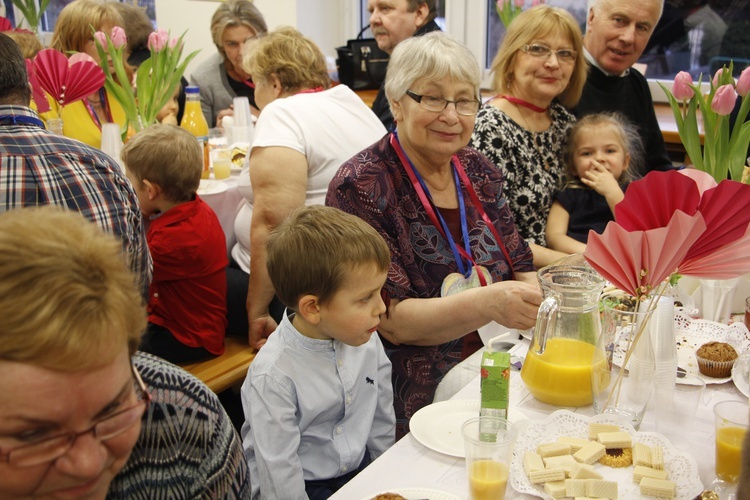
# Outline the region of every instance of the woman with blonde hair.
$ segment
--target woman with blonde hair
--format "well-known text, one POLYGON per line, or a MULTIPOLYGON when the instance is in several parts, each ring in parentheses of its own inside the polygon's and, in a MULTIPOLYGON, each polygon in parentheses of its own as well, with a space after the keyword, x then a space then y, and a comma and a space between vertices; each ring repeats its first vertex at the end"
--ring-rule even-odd
POLYGON ((506 194, 518 231, 531 244, 535 267, 542 267, 566 254, 546 248, 545 230, 548 213, 556 192, 562 187, 565 170, 564 148, 566 135, 575 119, 567 110, 578 102, 586 79, 587 66, 583 55, 582 35, 575 19, 564 9, 542 5, 523 11, 510 25, 492 64, 494 97, 482 107, 477 116, 472 145, 490 159, 507 177, 506 194))
POLYGON ((242 61, 243 48, 246 42, 267 32, 267 25, 260 11, 249 0, 228 0, 218 7, 211 20, 211 37, 219 52, 202 63, 193 73, 190 78, 191 84, 200 87, 202 110, 209 126, 221 126, 222 117, 233 115, 232 106, 234 97, 247 97, 253 110, 257 108, 254 97, 254 89, 250 75, 243 66, 242 61))
POLYGON ((154 356, 135 352, 147 319, 133 276, 122 258, 121 243, 78 214, 54 206, 13 210, 0 216, 0 313, 4 321, 0 333, 0 498, 249 498, 249 477, 239 438, 217 398, 205 385, 178 367, 154 356))
POLYGON ((266 243, 269 233, 295 209, 304 205, 323 204, 329 183, 340 165, 358 151, 382 137, 386 131, 380 121, 353 91, 342 85, 331 87, 325 57, 316 44, 293 28, 281 28, 258 39, 248 46, 243 62, 245 70, 253 76, 257 104, 261 110, 249 155, 249 164, 240 175, 240 189, 247 200, 235 219, 236 244, 231 251, 232 259, 228 272, 228 294, 229 334, 241 334, 248 331, 252 347, 259 347, 280 320, 283 307, 277 300, 269 312, 274 297, 274 290, 266 269, 266 243))
MULTIPOLYGON (((63 8, 56 23, 51 43, 51 47, 60 51, 67 56, 77 52, 86 53, 99 63, 99 56, 94 39, 94 30, 110 34, 113 27, 122 26, 123 22, 113 3, 96 0, 75 0, 63 8)), ((63 122, 63 134, 97 148, 101 147, 102 123, 116 123, 124 128, 126 121, 125 113, 118 101, 102 87, 96 92, 77 102, 65 105, 61 110, 55 101, 50 100, 53 111, 44 114, 43 118, 61 117, 63 122)))

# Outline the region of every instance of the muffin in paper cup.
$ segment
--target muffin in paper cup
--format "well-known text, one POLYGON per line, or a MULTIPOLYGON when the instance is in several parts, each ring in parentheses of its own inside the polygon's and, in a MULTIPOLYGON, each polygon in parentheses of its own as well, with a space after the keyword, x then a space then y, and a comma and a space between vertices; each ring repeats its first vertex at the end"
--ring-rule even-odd
POLYGON ((696 352, 696 358, 699 370, 701 374, 714 378, 726 378, 730 377, 732 368, 738 356, 734 347, 726 343, 713 341, 702 345, 696 352))

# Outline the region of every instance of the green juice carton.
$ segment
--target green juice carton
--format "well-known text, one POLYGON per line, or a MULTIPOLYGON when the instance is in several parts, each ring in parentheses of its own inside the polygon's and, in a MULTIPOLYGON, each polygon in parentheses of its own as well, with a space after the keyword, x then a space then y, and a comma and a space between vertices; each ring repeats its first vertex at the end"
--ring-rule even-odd
POLYGON ((510 375, 510 354, 507 352, 499 352, 487 351, 483 353, 481 364, 481 395, 480 416, 492 416, 508 418, 509 391, 510 375))

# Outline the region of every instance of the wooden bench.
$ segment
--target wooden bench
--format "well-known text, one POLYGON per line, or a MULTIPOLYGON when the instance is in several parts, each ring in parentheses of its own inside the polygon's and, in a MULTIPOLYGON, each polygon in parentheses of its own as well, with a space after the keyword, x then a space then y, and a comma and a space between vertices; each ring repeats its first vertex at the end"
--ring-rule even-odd
POLYGON ((225 352, 220 356, 206 361, 193 363, 185 363, 180 366, 201 380, 213 391, 217 394, 227 389, 236 383, 244 380, 249 366, 254 358, 256 353, 248 344, 246 339, 226 337, 225 342, 225 352))

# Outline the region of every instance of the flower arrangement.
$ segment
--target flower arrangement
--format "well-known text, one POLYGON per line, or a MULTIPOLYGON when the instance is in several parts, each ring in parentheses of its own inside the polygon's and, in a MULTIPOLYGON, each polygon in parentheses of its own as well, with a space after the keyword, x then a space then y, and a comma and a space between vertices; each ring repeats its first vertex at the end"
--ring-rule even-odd
MULTIPOLYGON (((507 28, 510 24, 522 11, 525 4, 525 0, 497 0, 496 5, 496 10, 499 17, 504 26, 507 28)), ((532 0, 531 5, 532 6, 540 5, 545 3, 545 0, 532 0)))
POLYGON ((680 138, 695 168, 707 172, 718 182, 728 178, 738 181, 742 179, 746 156, 750 139, 750 122, 745 122, 750 106, 748 95, 750 88, 750 67, 743 70, 736 84, 732 76, 733 64, 720 68, 710 82, 710 92, 704 96, 701 92, 701 77, 695 85, 690 75, 683 71, 676 75, 671 92, 665 86, 660 84, 668 98, 676 121, 680 138), (734 108, 738 94, 743 99, 736 122, 730 132, 728 116, 734 108), (698 124, 698 111, 702 116, 704 132, 704 145, 702 151, 698 124))
POLYGON ((170 38, 169 33, 161 29, 149 35, 147 43, 152 56, 140 65, 135 78, 135 90, 131 85, 124 63, 123 56, 127 40, 124 30, 116 26, 109 35, 100 31, 95 32, 94 37, 100 60, 100 65, 105 75, 105 88, 122 106, 126 114, 127 126, 137 132, 156 122, 157 114, 173 95, 179 84, 186 67, 199 51, 194 51, 181 61, 184 34, 178 38, 170 38), (109 60, 113 65, 114 75, 110 69, 109 60))
POLYGON ((49 4, 50 0, 11 0, 12 4, 22 13, 25 20, 31 30, 36 34, 38 30, 41 19, 49 4))
MULTIPOLYGON (((637 298, 644 306, 636 309, 650 317, 666 288, 666 280, 672 281, 680 274, 703 278, 724 279, 737 277, 750 271, 750 185, 728 180, 718 183, 707 173, 694 169, 686 169, 681 171, 651 172, 642 179, 631 183, 622 202, 615 206, 615 222, 610 222, 602 234, 590 233, 584 256, 591 266, 618 288, 637 298)), ((599 386, 604 389, 603 409, 618 405, 621 394, 624 370, 620 370, 618 376, 608 388, 609 380, 599 386)), ((634 330, 634 335, 620 366, 625 367, 635 352, 640 351, 639 342, 648 322, 641 322, 634 330)))

